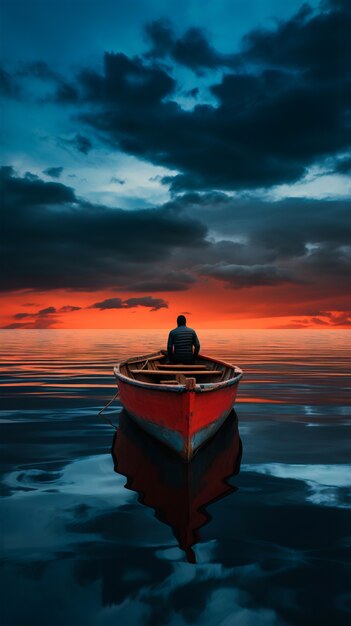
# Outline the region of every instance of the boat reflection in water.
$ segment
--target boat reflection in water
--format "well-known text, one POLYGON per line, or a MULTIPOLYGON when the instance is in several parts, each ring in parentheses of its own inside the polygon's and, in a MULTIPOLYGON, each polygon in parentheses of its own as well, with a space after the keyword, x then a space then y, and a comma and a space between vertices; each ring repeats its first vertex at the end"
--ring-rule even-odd
POLYGON ((137 426, 123 409, 120 415, 119 426, 115 435, 112 450, 115 471, 127 477, 125 488, 139 493, 139 502, 154 509, 157 518, 171 527, 180 547, 184 551, 189 562, 195 562, 195 555, 191 547, 200 540, 199 529, 210 521, 211 517, 205 508, 215 501, 228 495, 238 489, 227 482, 229 478, 239 473, 242 453, 242 444, 239 436, 237 416, 233 410, 217 433, 194 457, 191 462, 187 463, 137 426))

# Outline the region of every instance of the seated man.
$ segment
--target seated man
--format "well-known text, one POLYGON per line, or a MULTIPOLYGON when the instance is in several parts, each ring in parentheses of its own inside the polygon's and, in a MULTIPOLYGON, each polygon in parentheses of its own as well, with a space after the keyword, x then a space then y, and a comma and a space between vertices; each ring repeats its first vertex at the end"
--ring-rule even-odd
POLYGON ((179 315, 177 319, 177 328, 170 331, 168 339, 167 350, 170 362, 177 363, 191 364, 195 362, 200 349, 200 344, 196 333, 193 329, 186 326, 186 319, 184 315, 179 315))

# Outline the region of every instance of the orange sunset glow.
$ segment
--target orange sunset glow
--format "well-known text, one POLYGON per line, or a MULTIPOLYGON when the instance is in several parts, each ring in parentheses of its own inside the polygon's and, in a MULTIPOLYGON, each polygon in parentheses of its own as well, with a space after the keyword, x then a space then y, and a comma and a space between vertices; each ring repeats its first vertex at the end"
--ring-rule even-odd
MULTIPOLYGON (((153 311, 148 307, 138 305, 131 308, 97 310, 91 306, 95 301, 105 301, 117 296, 112 292, 84 293, 75 293, 63 291, 55 291, 47 293, 16 293, 3 300, 1 311, 1 323, 3 327, 17 328, 51 328, 84 329, 153 328, 168 328, 173 326, 178 313, 186 313, 189 327, 193 325, 199 328, 288 328, 346 328, 350 326, 351 316, 349 311, 327 310, 328 301, 321 299, 316 304, 308 302, 302 305, 293 299, 288 301, 288 309, 292 311, 291 315, 284 314, 287 309, 286 299, 288 295, 284 290, 271 290, 268 301, 261 300, 268 295, 260 288, 239 292, 239 298, 236 292, 225 288, 217 282, 211 285, 199 285, 189 293, 179 295, 171 292, 162 294, 165 305, 153 311), (304 306, 308 312, 313 308, 319 312, 315 314, 301 314, 304 306), (75 310, 64 310, 71 308, 75 310)), ((130 293, 118 293, 123 302, 129 299, 130 293)), ((339 305, 343 305, 342 298, 339 305)))

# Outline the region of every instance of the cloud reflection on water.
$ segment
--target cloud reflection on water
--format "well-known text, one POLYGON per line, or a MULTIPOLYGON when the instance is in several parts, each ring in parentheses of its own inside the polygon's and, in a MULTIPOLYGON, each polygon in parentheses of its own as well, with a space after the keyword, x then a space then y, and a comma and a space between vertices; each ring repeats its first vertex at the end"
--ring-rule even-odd
MULTIPOLYGON (((348 427, 350 416, 346 385, 346 344, 323 340, 318 351, 319 333, 314 336, 308 364, 301 357, 309 348, 309 335, 304 335, 305 347, 295 345, 297 334, 276 335, 275 347, 268 340, 268 334, 255 334, 256 345, 248 343, 248 335, 232 333, 221 347, 224 356, 231 358, 241 353, 247 381, 243 381, 242 401, 237 407, 244 454, 240 474, 230 481, 236 492, 208 506, 211 522, 201 528, 201 541, 194 546, 197 564, 187 564, 170 527, 155 517, 153 509, 139 504, 138 494, 125 488, 126 478, 115 473, 111 456, 112 429, 95 415, 112 393, 103 385, 113 385, 110 344, 105 333, 84 333, 85 347, 70 332, 27 338, 23 346, 16 335, 1 346, 3 356, 7 349, 11 358, 0 368, 3 376, 1 466, 2 571, 0 581, 4 622, 8 626, 27 626, 84 624, 90 626, 187 624, 220 625, 324 626, 349 624, 350 612, 348 581, 350 574, 349 558, 350 514, 347 492, 349 448, 348 427), (250 403, 253 388, 258 397, 277 395, 283 403, 250 403), (77 376, 77 387, 51 386, 53 376, 63 386, 75 369, 77 376), (329 368, 340 375, 328 381, 326 359, 329 350, 329 368), (266 390, 267 372, 275 377, 276 387, 266 390), (23 379, 34 386, 8 386, 8 382, 23 379), (56 366, 51 373, 48 352, 51 348, 56 366), (294 385, 303 375, 306 386, 294 385)), ((123 333, 118 347, 116 331, 113 357, 135 349, 123 333)), ((120 405, 116 402, 110 414, 113 421, 118 422, 120 405)), ((209 346, 214 350, 217 335, 209 333, 209 346)))

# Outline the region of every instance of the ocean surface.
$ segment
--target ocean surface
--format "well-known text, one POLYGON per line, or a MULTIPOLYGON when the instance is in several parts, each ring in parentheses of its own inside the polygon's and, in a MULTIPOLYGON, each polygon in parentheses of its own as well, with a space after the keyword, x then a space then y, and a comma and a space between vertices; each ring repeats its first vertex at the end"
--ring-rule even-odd
POLYGON ((1 417, 0 493, 1 553, 0 596, 3 626, 155 626, 162 625, 247 626, 337 626, 351 623, 350 425, 351 421, 350 361, 351 347, 349 330, 198 331, 203 352, 230 360, 244 370, 235 410, 219 433, 187 466, 131 424, 117 400, 105 411, 109 422, 96 414, 117 391, 111 367, 122 358, 147 353, 166 346, 167 331, 126 331, 2 330, 0 335, 1 417))

